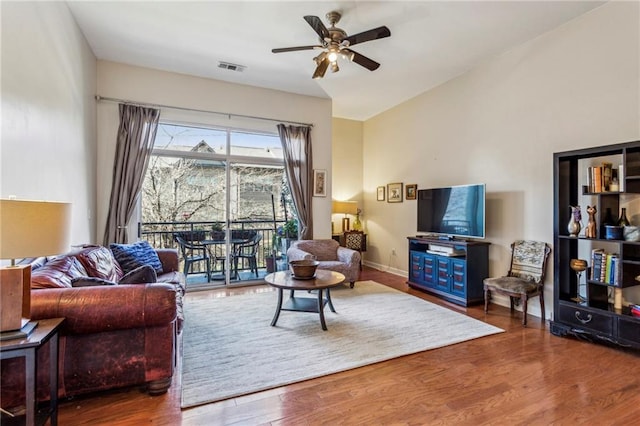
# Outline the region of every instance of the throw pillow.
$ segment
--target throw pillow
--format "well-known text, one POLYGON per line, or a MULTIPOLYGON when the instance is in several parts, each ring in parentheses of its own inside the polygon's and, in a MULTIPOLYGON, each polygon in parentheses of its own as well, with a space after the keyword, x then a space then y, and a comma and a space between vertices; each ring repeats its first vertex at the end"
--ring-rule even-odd
POLYGON ((161 262, 156 252, 150 244, 146 241, 140 241, 132 244, 118 244, 112 243, 110 247, 117 261, 120 265, 124 273, 126 274, 143 265, 151 265, 157 274, 161 274, 163 271, 161 262))
POLYGON ((157 283, 157 275, 155 269, 150 265, 143 265, 125 274, 119 282, 121 284, 153 283, 157 283))
POLYGON ((91 277, 95 277, 115 282, 117 282, 123 275, 121 268, 111 251, 107 247, 92 245, 85 245, 74 255, 87 271, 87 275, 91 277))
POLYGON ((70 288, 72 279, 78 277, 86 276, 87 274, 83 266, 75 257, 62 255, 62 257, 54 258, 41 267, 32 272, 31 279, 31 289, 42 288, 70 288))
POLYGON ((71 280, 71 287, 86 287, 91 286, 112 285, 118 285, 115 282, 100 278, 94 277, 78 277, 71 280))

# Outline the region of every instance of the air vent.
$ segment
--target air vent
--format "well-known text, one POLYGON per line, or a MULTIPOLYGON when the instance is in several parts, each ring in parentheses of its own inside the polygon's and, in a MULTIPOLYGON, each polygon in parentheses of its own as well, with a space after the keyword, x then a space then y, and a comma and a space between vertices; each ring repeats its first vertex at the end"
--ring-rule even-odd
POLYGON ((232 71, 241 72, 245 70, 246 66, 236 64, 228 63, 220 61, 218 67, 224 69, 226 69, 232 71))

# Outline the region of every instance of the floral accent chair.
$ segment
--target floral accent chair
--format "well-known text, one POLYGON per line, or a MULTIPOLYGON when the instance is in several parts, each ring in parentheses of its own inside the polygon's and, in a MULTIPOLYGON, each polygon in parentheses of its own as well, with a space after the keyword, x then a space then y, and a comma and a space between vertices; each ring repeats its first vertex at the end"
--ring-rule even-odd
POLYGON ((492 291, 510 297, 510 309, 513 313, 514 303, 521 302, 523 314, 522 324, 526 328, 527 320, 527 306, 529 298, 539 296, 542 322, 545 323, 544 293, 544 282, 547 260, 551 250, 547 243, 528 240, 517 240, 512 245, 512 254, 510 268, 507 276, 496 278, 484 278, 484 309, 487 313, 492 291))
POLYGON ((352 289, 359 277, 361 256, 359 252, 345 247, 340 246, 338 242, 332 239, 318 239, 314 240, 302 240, 294 241, 292 245, 287 251, 287 257, 289 261, 295 260, 312 259, 314 258, 319 261, 318 269, 322 269, 329 270, 341 273, 345 276, 345 281, 349 282, 352 289))

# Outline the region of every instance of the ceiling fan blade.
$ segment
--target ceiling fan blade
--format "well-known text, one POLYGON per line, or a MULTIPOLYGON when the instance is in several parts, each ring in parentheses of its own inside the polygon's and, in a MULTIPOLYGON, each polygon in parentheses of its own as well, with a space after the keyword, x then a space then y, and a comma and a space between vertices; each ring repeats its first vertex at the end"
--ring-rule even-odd
POLYGON ((272 49, 272 53, 278 53, 294 51, 308 50, 312 50, 316 48, 322 48, 322 46, 318 45, 311 45, 307 46, 301 46, 284 48, 280 48, 272 49))
POLYGON ((319 17, 315 16, 308 15, 304 17, 305 21, 310 25, 322 40, 326 38, 331 38, 328 30, 319 17))
POLYGON ((391 35, 390 30, 386 26, 382 26, 377 28, 366 31, 353 35, 347 37, 342 40, 344 41, 348 41, 350 46, 369 41, 388 37, 391 35))
POLYGON ((348 49, 341 50, 351 56, 351 61, 356 63, 372 71, 373 71, 379 68, 380 64, 367 57, 364 56, 352 50, 348 49))
POLYGON ((323 78, 327 70, 330 63, 329 59, 325 57, 324 57, 317 67, 312 77, 314 79, 316 79, 323 78))

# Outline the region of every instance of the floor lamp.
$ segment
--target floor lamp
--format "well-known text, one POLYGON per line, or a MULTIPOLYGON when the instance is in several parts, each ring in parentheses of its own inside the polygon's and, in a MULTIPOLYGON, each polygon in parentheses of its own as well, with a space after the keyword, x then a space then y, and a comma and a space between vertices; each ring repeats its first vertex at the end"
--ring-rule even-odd
POLYGON ((69 236, 71 209, 70 203, 6 199, 0 199, 0 259, 10 259, 12 265, 0 268, 0 340, 27 337, 38 323, 30 320, 31 268, 30 264, 16 265, 14 260, 19 259, 65 253, 69 247, 69 236))
POLYGON ((350 219, 346 216, 349 214, 353 215, 357 214, 358 207, 357 206, 357 202, 353 201, 333 201, 332 206, 332 212, 345 215, 342 221, 342 233, 349 231, 350 225, 350 219))

